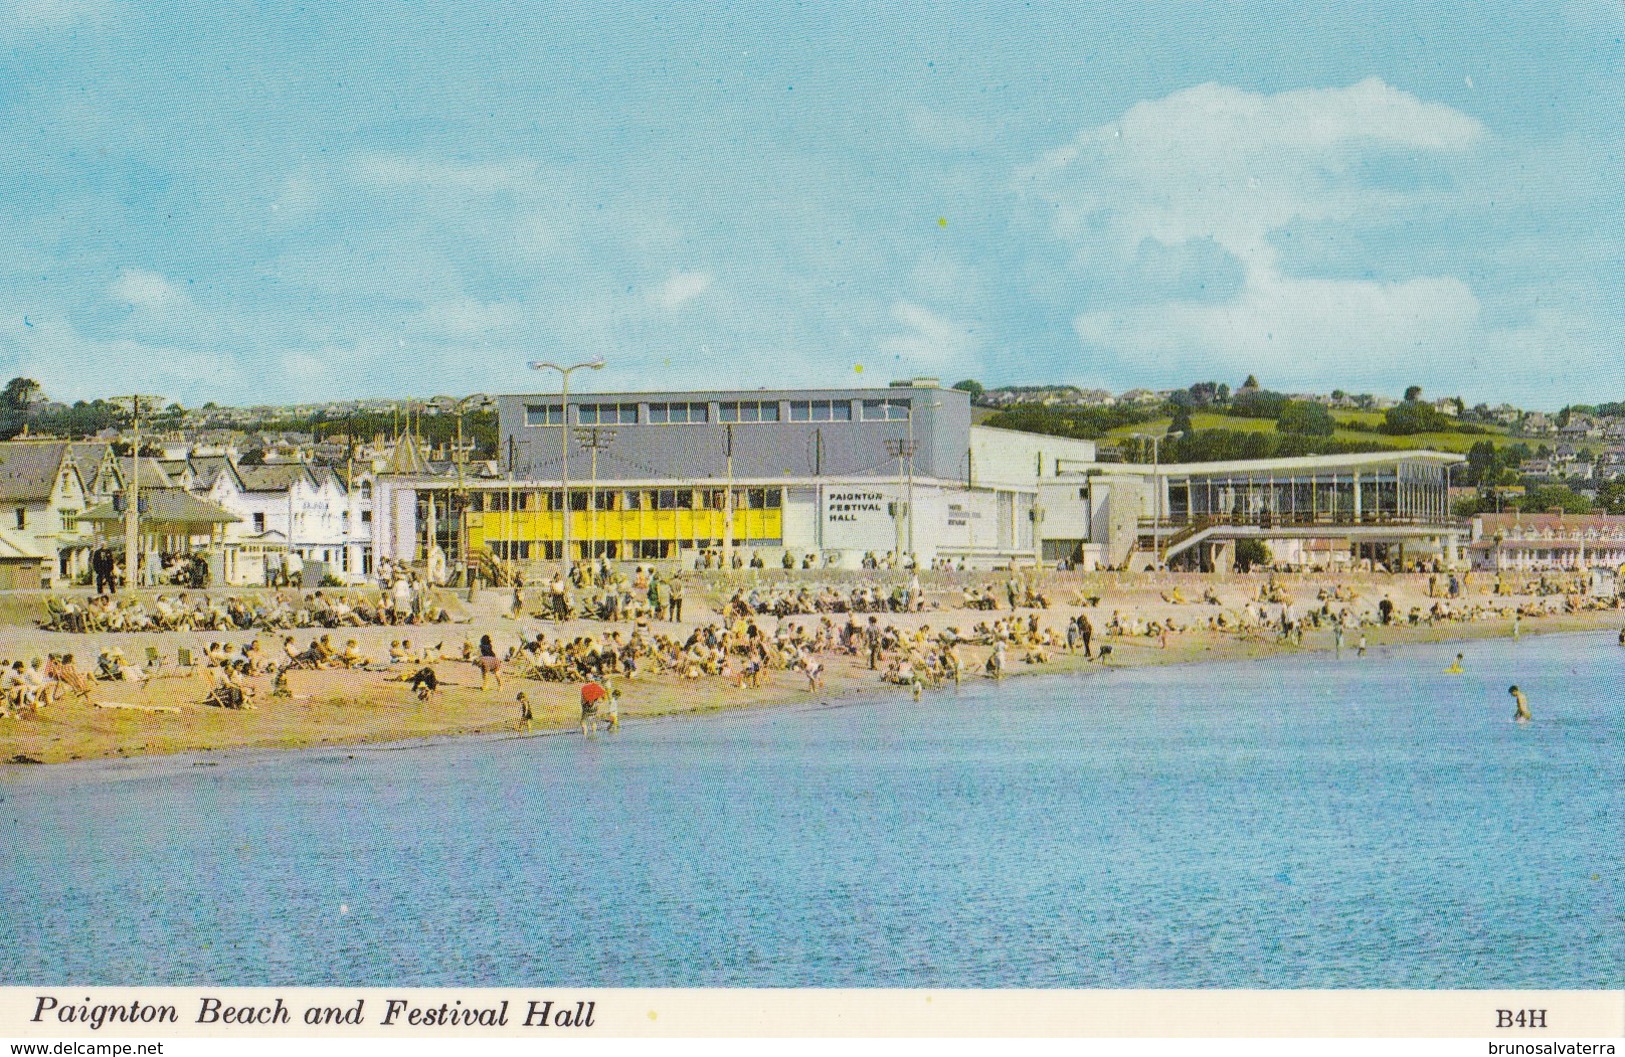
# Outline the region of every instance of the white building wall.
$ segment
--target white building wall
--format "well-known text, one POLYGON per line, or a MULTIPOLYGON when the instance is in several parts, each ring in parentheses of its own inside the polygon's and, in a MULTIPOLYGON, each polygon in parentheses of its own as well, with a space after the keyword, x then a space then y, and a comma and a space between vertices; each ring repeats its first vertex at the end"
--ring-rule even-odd
POLYGON ((972 425, 970 430, 971 468, 972 483, 978 487, 1005 485, 1032 487, 1035 481, 1070 471, 1074 472, 1095 461, 1096 447, 1093 441, 1054 437, 972 425))

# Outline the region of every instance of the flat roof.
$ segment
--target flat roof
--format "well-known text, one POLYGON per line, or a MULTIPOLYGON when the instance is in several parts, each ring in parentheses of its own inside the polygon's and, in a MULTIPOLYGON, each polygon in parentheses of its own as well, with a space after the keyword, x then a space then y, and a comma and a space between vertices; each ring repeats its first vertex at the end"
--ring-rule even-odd
POLYGON ((1414 450, 1332 454, 1327 455, 1209 462, 1144 464, 1108 463, 1096 464, 1110 472, 1165 476, 1178 475, 1203 475, 1276 472, 1286 475, 1302 471, 1343 470, 1390 465, 1402 462, 1421 462, 1441 466, 1465 464, 1467 457, 1461 454, 1418 449, 1414 450))
MULTIPOLYGON (((577 397, 594 399, 667 397, 705 399, 795 399, 800 397, 825 398, 852 398, 894 396, 913 392, 930 393, 958 393, 969 399, 970 393, 934 384, 904 383, 857 387, 810 387, 783 389, 643 390, 602 391, 572 390, 572 403, 577 397)), ((555 389, 497 394, 497 399, 559 398, 559 391, 555 389)))

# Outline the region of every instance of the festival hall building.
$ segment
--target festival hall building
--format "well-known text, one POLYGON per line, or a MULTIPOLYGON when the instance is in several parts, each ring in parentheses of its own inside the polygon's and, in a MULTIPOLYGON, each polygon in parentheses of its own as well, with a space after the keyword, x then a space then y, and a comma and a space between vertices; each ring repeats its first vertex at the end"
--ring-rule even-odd
POLYGON ((450 562, 481 552, 520 563, 559 560, 565 537, 562 480, 568 444, 570 556, 691 562, 699 552, 725 550, 728 538, 744 554, 778 566, 787 554, 798 565, 857 568, 866 556, 913 554, 922 564, 945 558, 983 567, 1037 558, 1037 481, 1093 464, 1094 442, 972 426, 969 395, 924 378, 877 388, 572 394, 566 410, 557 391, 498 398, 501 480, 379 474, 374 528, 378 559, 450 562))

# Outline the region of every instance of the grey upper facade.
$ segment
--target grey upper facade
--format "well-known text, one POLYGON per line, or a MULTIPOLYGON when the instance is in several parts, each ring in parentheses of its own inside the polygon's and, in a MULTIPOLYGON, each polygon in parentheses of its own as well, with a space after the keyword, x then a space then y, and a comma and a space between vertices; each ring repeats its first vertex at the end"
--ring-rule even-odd
MULTIPOLYGON (((736 480, 802 478, 896 478, 899 465, 887 442, 915 440, 914 475, 951 480, 966 476, 971 422, 969 395, 925 379, 910 383, 860 389, 735 390, 570 394, 568 414, 570 478, 584 483, 591 471, 591 452, 579 443, 577 432, 596 426, 614 434, 596 454, 599 481, 722 478, 727 472, 727 435, 732 425, 733 475, 736 480)), ((506 471, 511 449, 514 478, 527 481, 558 481, 562 469, 560 393, 556 390, 499 397, 499 465, 506 471)))

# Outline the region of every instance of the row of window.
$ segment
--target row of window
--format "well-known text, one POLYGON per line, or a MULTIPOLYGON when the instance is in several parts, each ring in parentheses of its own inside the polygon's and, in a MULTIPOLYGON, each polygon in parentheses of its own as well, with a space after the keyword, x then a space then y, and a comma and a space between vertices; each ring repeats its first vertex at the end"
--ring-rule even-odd
MULTIPOLYGON (((604 557, 613 560, 654 560, 675 558, 683 551, 720 549, 724 545, 721 539, 697 539, 691 540, 647 539, 620 541, 610 540, 572 541, 573 558, 579 559, 604 557)), ((491 540, 486 542, 494 557, 505 560, 559 560, 561 541, 491 540)), ((736 540, 736 544, 743 546, 779 547, 783 542, 779 539, 736 540)))
MULTIPOLYGON (((849 400, 801 400, 788 402, 788 421, 795 422, 853 421, 853 402, 849 400)), ((717 405, 717 421, 724 423, 765 423, 781 421, 781 404, 777 401, 725 401, 717 405)), ((664 402, 648 404, 648 424, 704 424, 710 422, 710 404, 705 402, 664 402)), ((639 405, 631 403, 589 404, 576 404, 576 421, 583 425, 636 425, 639 421, 639 405)), ((902 421, 909 417, 909 401, 896 399, 878 399, 859 401, 861 421, 902 421)), ((563 421, 562 404, 526 404, 525 425, 533 427, 560 426, 563 421)))
MULTIPOLYGON (((572 511, 587 511, 590 501, 598 511, 677 510, 725 510, 727 489, 715 488, 662 488, 625 490, 601 489, 594 494, 587 490, 571 489, 570 506, 572 511)), ((778 509, 782 506, 783 490, 776 488, 735 488, 734 493, 734 508, 739 510, 778 509)), ((556 490, 547 492, 516 492, 512 494, 513 510, 558 512, 562 507, 561 494, 556 490)), ((509 511, 509 493, 494 491, 470 495, 470 510, 497 513, 509 511)))

